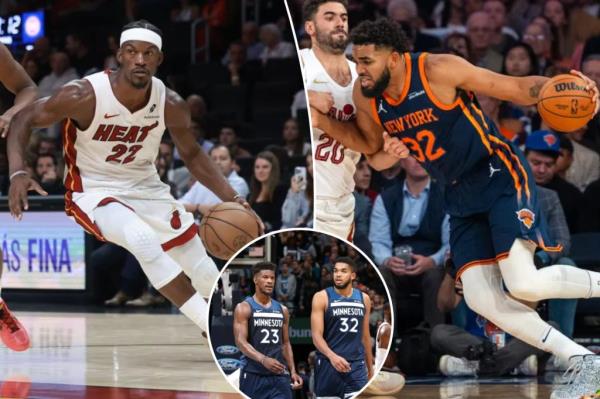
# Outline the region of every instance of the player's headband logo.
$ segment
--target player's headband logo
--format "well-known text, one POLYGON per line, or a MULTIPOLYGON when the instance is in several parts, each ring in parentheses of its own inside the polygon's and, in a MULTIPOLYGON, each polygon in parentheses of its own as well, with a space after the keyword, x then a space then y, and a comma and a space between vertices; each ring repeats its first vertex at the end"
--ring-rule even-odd
POLYGON ((120 46, 122 46, 125 42, 134 40, 137 41, 142 41, 150 43, 156 46, 160 51, 162 46, 162 38, 156 33, 148 29, 142 28, 132 28, 126 30, 121 33, 120 40, 120 46))

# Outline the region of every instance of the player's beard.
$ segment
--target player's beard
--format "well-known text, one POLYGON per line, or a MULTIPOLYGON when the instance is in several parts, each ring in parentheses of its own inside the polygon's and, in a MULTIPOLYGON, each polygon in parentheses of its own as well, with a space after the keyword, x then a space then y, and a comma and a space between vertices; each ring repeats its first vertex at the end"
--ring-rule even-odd
POLYGON ((347 32, 339 30, 334 31, 330 33, 325 32, 316 28, 316 40, 320 48, 330 53, 338 55, 343 54, 348 44, 348 40, 349 40, 347 32), (345 37, 339 40, 334 38, 334 35, 341 32, 345 33, 345 37))
POLYGON ((348 281, 344 283, 339 285, 334 282, 334 284, 335 288, 339 290, 343 290, 347 288, 352 282, 352 280, 348 280, 348 281))
POLYGON ((128 80, 131 85, 136 89, 143 89, 147 88, 150 80, 150 78, 144 80, 137 77, 132 73, 128 80))
POLYGON ((391 76, 390 72, 388 67, 386 67, 379 78, 374 81, 374 87, 368 88, 361 86, 361 91, 364 96, 368 98, 373 98, 381 96, 389 84, 391 76))

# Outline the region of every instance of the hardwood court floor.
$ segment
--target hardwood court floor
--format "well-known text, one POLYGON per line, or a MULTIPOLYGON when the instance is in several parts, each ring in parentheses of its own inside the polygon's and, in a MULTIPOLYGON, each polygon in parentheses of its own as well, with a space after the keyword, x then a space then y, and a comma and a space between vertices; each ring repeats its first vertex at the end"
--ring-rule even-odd
POLYGON ((374 399, 470 399, 478 398, 488 399, 549 399, 553 385, 545 383, 539 383, 537 379, 528 378, 467 380, 453 379, 448 379, 442 380, 433 378, 409 382, 400 393, 395 396, 375 396, 361 395, 361 399, 369 398, 374 399))
POLYGON ((127 398, 180 399, 228 399, 239 398, 217 369, 209 350, 197 327, 181 315, 57 313, 16 312, 19 318, 29 331, 33 346, 29 350, 20 353, 14 352, 0 345, 0 398, 123 399, 127 398))

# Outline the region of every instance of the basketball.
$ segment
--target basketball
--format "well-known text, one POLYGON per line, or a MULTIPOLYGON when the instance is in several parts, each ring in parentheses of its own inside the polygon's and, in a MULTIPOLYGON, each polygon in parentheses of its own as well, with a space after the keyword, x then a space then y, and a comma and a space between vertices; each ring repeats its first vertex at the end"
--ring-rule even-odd
POLYGON ((540 99, 537 104, 537 108, 543 120, 548 126, 554 130, 567 133, 577 130, 586 125, 593 116, 595 108, 595 104, 592 100, 593 92, 585 90, 585 81, 577 75, 563 74, 554 77, 545 83, 542 88, 539 95, 540 99))
POLYGON ((227 260, 235 253, 246 244, 256 238, 260 235, 260 225, 258 219, 252 211, 247 209, 241 204, 234 202, 224 202, 214 207, 205 215, 200 224, 199 233, 202 240, 207 250, 214 256, 221 259, 227 260))

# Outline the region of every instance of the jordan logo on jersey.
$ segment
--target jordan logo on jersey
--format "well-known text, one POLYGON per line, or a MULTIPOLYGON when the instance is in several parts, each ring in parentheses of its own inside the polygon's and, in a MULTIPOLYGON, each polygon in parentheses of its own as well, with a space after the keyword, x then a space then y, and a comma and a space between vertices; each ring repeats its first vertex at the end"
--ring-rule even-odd
POLYGON ((159 124, 157 121, 150 125, 141 127, 133 125, 128 127, 126 126, 111 124, 100 124, 91 140, 100 141, 118 142, 129 143, 139 143, 144 141, 152 129, 156 128, 159 124))

